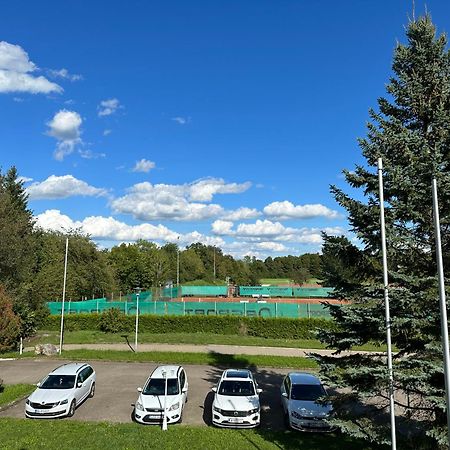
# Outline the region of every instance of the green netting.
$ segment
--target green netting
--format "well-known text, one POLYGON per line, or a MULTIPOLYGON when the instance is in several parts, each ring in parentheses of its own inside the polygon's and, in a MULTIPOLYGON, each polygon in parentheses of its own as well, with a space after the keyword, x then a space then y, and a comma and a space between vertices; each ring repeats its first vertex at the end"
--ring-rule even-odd
POLYGON ((227 297, 227 286, 182 286, 181 291, 183 297, 193 296, 194 297, 215 297, 222 296, 227 297))
MULTIPOLYGON (((139 301, 139 314, 170 315, 234 315, 250 317, 284 317, 288 318, 317 317, 330 318, 328 310, 321 303, 309 304, 252 302, 201 302, 153 301, 139 301)), ((92 313, 101 312, 108 309, 117 308, 129 315, 136 315, 137 301, 119 301, 109 302, 105 298, 75 302, 65 302, 64 314, 92 313)), ((51 314, 61 314, 62 302, 47 302, 51 314)))
POLYGON ((239 295, 242 296, 270 296, 269 287, 267 286, 239 286, 239 295))
POLYGON ((310 297, 315 298, 325 298, 329 296, 329 294, 333 294, 333 288, 309 288, 300 287, 296 288, 293 288, 293 297, 306 298, 310 297))

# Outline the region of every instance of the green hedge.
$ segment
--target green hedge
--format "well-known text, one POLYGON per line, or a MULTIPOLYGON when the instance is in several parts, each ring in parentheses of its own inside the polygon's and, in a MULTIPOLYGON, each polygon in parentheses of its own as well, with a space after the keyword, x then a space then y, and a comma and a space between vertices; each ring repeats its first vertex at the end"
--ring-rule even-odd
MULTIPOLYGON (((330 319, 310 318, 299 319, 279 318, 263 318, 228 316, 197 316, 193 315, 185 316, 174 316, 140 315, 139 320, 139 331, 153 333, 168 333, 172 332, 189 333, 203 332, 224 335, 244 335, 269 338, 304 339, 316 339, 316 329, 329 329, 335 326, 330 319)), ((105 318, 104 314, 78 314, 65 316, 65 330, 69 331, 88 330, 104 330, 105 318)), ((53 315, 48 317, 41 328, 56 331, 60 329, 60 316, 53 315)), ((123 323, 120 329, 127 330, 134 330, 135 316, 121 316, 120 319, 123 323)))

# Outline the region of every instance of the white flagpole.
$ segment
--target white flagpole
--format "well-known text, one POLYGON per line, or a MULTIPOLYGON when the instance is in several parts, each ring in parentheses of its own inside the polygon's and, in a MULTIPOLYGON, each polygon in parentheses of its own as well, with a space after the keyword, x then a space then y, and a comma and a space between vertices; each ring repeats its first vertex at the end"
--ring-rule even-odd
POLYGON ((68 243, 69 241, 67 237, 66 240, 65 256, 64 271, 63 292, 62 301, 61 322, 60 336, 59 353, 60 355, 62 351, 63 339, 64 317, 64 307, 65 303, 66 285, 67 268, 68 250, 68 243))
POLYGON ((396 450, 396 434, 395 411, 393 377, 392 355, 391 332, 391 324, 389 303, 388 282, 387 254, 386 247, 385 221, 384 210, 384 200, 383 177, 382 158, 378 158, 379 197, 380 203, 380 215, 381 237, 382 250, 383 268, 383 279, 384 289, 385 311, 386 331, 387 349, 387 357, 389 377, 389 391, 390 413, 391 437, 391 446, 392 450, 396 450))
POLYGON ((436 258, 438 274, 439 294, 439 300, 441 324, 441 335, 443 351, 445 388, 446 395, 447 429, 447 434, 448 444, 450 448, 450 367, 449 344, 448 325, 447 318, 446 299, 444 281, 445 283, 443 265, 441 242, 439 211, 436 178, 433 176, 432 183, 433 213, 435 233, 436 253, 436 258))

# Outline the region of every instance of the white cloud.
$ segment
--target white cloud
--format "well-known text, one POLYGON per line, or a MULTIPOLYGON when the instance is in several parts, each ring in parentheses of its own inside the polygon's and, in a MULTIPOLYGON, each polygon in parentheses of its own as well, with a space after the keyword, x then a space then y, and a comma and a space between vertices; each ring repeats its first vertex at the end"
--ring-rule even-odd
POLYGON ((112 130, 110 129, 106 129, 103 131, 103 135, 106 136, 107 136, 112 133, 112 130))
POLYGON ((30 182, 33 181, 33 178, 26 177, 24 176, 20 176, 19 178, 18 176, 18 181, 24 183, 30 182))
POLYGON ((46 94, 54 92, 59 93, 63 91, 62 87, 55 83, 51 82, 43 76, 34 76, 29 73, 37 70, 36 65, 30 61, 27 53, 18 45, 14 45, 4 41, 0 41, 0 93, 21 92, 25 92, 35 94, 42 93, 46 94))
POLYGON ((57 147, 54 153, 55 159, 61 161, 75 149, 76 145, 82 143, 80 135, 81 135, 81 130, 82 118, 77 112, 65 110, 60 110, 47 124, 50 130, 46 133, 58 140, 57 147))
POLYGON ((212 226, 212 230, 214 234, 221 235, 231 235, 232 233, 233 222, 221 220, 217 220, 213 222, 212 226))
POLYGON ((96 153, 91 150, 87 149, 79 149, 78 152, 82 158, 87 159, 95 159, 107 157, 105 153, 96 153))
POLYGON ((153 185, 148 182, 139 183, 130 188, 128 194, 113 201, 112 206, 115 212, 129 214, 140 220, 175 220, 188 221, 203 220, 224 215, 225 211, 220 205, 211 203, 205 204, 203 203, 211 201, 214 195, 220 193, 239 193, 248 188, 251 183, 231 183, 227 184, 223 179, 210 179, 196 181, 188 184, 178 185, 159 184, 153 185))
POLYGON ((330 209, 322 204, 315 204, 295 205, 288 201, 284 201, 280 202, 274 202, 266 206, 263 210, 266 216, 275 218, 279 220, 294 219, 305 219, 317 217, 324 217, 332 219, 340 217, 339 216, 338 212, 330 209))
POLYGON ((224 219, 232 221, 236 221, 249 219, 253 219, 261 215, 261 212, 253 208, 243 207, 241 207, 236 210, 232 211, 228 211, 224 216, 224 219))
POLYGON ((181 125, 184 125, 188 123, 190 119, 188 118, 177 116, 179 117, 174 117, 170 120, 172 120, 176 122, 181 125))
POLYGON ((105 189, 97 188, 91 186, 85 182, 70 175, 58 176, 52 175, 42 182, 37 182, 33 183, 26 189, 29 196, 30 200, 45 199, 60 199, 75 196, 104 196, 108 193, 105 189))
POLYGON ((98 111, 98 116, 108 116, 113 114, 120 108, 122 108, 118 99, 116 98, 111 98, 113 99, 109 99, 101 101, 99 106, 97 107, 98 111))
POLYGON ((59 70, 51 70, 49 71, 52 76, 55 77, 66 79, 73 82, 83 80, 83 76, 78 74, 71 74, 67 69, 63 68, 59 70))
POLYGON ((147 173, 156 166, 154 162, 144 159, 139 160, 141 161, 137 161, 133 169, 131 170, 134 172, 142 172, 147 173))
POLYGON ((221 238, 206 236, 196 231, 185 234, 178 233, 160 224, 155 226, 147 223, 138 225, 129 225, 119 221, 112 217, 94 216, 87 217, 81 221, 74 221, 68 216, 63 214, 58 210, 48 210, 43 213, 36 216, 36 225, 46 230, 60 231, 64 232, 74 229, 78 229, 85 233, 90 235, 93 239, 106 240, 112 240, 120 242, 128 242, 143 239, 155 241, 166 242, 190 244, 196 242, 202 242, 208 245, 212 245, 223 246, 224 242, 221 238))
POLYGON ((271 242, 265 241, 266 242, 261 242, 256 244, 255 247, 261 250, 264 250, 272 252, 285 252, 289 249, 286 246, 280 243, 275 242, 271 242))

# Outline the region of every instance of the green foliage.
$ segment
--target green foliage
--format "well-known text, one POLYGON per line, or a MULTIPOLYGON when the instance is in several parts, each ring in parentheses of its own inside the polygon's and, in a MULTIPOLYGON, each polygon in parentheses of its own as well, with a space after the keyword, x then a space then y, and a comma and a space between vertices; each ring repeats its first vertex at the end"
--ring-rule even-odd
MULTIPOLYGON (((226 335, 244 335, 267 338, 306 339, 314 339, 319 329, 329 329, 335 326, 330 320, 316 318, 306 319, 268 318, 259 318, 228 316, 207 316, 201 315, 171 316, 139 315, 139 332, 160 333, 195 333, 199 332, 226 335)), ((96 330, 107 331, 102 321, 109 314, 106 310, 102 315, 92 314, 79 314, 65 316, 64 320, 66 329, 71 331, 86 330, 96 330)), ((118 314, 117 310, 112 313, 114 324, 120 331, 133 330, 135 317, 118 314)), ((43 324, 43 328, 50 330, 59 330, 60 316, 49 316, 43 324)))
POLYGON ((98 326, 100 331, 112 333, 116 333, 120 332, 131 331, 132 328, 130 322, 126 317, 124 313, 117 308, 113 308, 104 311, 100 316, 98 326))
MULTIPOLYGON (((450 56, 445 35, 437 36, 430 17, 426 16, 409 23, 407 30, 407 45, 398 44, 394 54, 393 69, 394 75, 387 86, 388 98, 378 99, 378 112, 371 110, 367 137, 359 142, 368 166, 357 166, 355 171, 344 171, 349 186, 364 191, 365 201, 354 199, 333 185, 332 191, 338 203, 347 210, 350 224, 360 243, 357 247, 344 237, 324 236, 323 265, 324 277, 335 286, 337 295, 352 301, 345 305, 329 305, 330 312, 338 326, 335 330, 321 332, 322 342, 331 347, 344 350, 373 341, 385 346, 385 326, 378 197, 377 158, 382 156, 386 215, 386 232, 388 248, 392 340, 398 351, 394 359, 394 389, 403 392, 413 392, 412 401, 404 405, 404 429, 415 430, 411 442, 413 447, 418 435, 428 434, 440 446, 446 439, 446 422, 439 312, 437 294, 434 233, 432 215, 431 179, 435 175, 438 181, 444 263, 448 268, 450 261, 450 235, 448 228, 450 217, 450 76, 450 56)), ((369 398, 374 405, 372 411, 344 410, 343 395, 336 395, 335 403, 340 426, 345 432, 381 442, 390 442, 388 421, 377 420, 388 407, 388 376, 384 357, 353 355, 339 358, 317 356, 323 376, 331 384, 354 393, 354 400, 364 402, 369 398)))
POLYGON ((11 299, 7 295, 3 287, 0 284, 0 352, 4 352, 12 349, 17 346, 21 331, 21 319, 14 313, 11 299))

